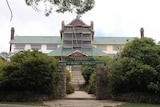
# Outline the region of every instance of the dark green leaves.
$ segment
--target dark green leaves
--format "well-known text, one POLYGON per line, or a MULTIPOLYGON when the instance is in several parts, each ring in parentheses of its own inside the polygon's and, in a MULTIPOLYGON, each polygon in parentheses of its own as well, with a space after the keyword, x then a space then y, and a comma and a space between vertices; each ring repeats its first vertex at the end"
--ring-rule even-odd
POLYGON ((51 14, 53 7, 56 8, 56 12, 63 13, 68 11, 69 12, 74 12, 80 15, 80 14, 84 14, 86 12, 90 10, 94 7, 95 3, 95 1, 93 0, 25 0, 25 1, 28 6, 32 6, 35 10, 38 10, 37 7, 38 6, 40 2, 44 2, 45 6, 45 13, 47 17, 50 13, 51 14))
POLYGON ((144 38, 140 39, 136 38, 132 41, 127 43, 121 52, 120 52, 118 57, 114 64, 111 74, 111 80, 112 88, 114 93, 134 92, 147 92, 151 91, 153 92, 157 92, 158 89, 156 87, 160 87, 160 86, 158 86, 160 81, 160 46, 155 44, 153 40, 153 39, 148 38, 144 38), (158 80, 158 84, 157 82, 158 80))
POLYGON ((15 54, 11 59, 11 62, 8 62, 5 66, 3 70, 3 76, 1 80, 0 87, 1 85, 0 89, 4 91, 24 91, 31 92, 35 94, 53 94, 56 88, 58 80, 57 77, 57 60, 52 57, 47 56, 47 55, 42 53, 37 50, 32 50, 34 51, 26 51, 15 54))

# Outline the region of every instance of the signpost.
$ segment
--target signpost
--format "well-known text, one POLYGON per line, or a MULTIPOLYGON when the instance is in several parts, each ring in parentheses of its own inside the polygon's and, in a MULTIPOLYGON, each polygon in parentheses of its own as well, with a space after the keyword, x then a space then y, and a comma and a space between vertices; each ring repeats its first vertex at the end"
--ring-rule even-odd
POLYGON ((92 65, 101 64, 105 64, 105 62, 95 61, 96 60, 92 57, 71 57, 66 61, 60 61, 59 64, 73 65, 92 65))

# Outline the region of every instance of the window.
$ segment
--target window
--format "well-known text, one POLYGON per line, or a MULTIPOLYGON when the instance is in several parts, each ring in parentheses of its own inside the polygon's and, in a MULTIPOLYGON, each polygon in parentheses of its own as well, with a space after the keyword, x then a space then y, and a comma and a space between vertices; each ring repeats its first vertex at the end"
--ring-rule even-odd
POLYGON ((107 50, 107 46, 105 45, 97 45, 97 48, 101 50, 106 51, 107 50))
POLYGON ((15 44, 15 49, 18 50, 25 49, 25 44, 15 44))
POLYGON ((57 48, 57 45, 55 44, 47 44, 47 50, 53 50, 57 48))
POLYGON ((113 51, 117 51, 121 50, 122 46, 116 45, 114 46, 113 47, 113 51))
POLYGON ((41 48, 41 44, 31 44, 31 49, 39 49, 40 51, 41 48))

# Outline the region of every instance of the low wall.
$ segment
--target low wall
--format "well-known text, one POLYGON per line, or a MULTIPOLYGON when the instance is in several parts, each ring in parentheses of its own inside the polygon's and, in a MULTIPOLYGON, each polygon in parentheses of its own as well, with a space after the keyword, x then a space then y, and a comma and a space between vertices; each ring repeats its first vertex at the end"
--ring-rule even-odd
POLYGON ((41 101, 50 100, 54 98, 56 98, 52 95, 40 95, 29 92, 14 91, 8 91, 2 92, 1 90, 0 95, 0 101, 4 101, 7 102, 5 101, 10 102, 20 102, 35 101, 41 101))
POLYGON ((147 103, 160 104, 160 96, 159 95, 144 93, 125 93, 127 94, 122 94, 114 96, 113 95, 113 100, 122 101, 124 101, 136 103, 147 103))

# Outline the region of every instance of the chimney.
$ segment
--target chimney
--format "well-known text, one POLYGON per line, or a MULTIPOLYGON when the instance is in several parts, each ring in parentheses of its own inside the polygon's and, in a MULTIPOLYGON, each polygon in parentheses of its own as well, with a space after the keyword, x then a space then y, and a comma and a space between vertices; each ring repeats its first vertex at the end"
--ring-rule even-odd
MULTIPOLYGON (((15 39, 14 38, 14 33, 15 31, 13 26, 11 29, 11 40, 15 39)), ((11 42, 10 44, 10 53, 11 51, 11 42)))
POLYGON ((11 40, 15 39, 14 38, 14 33, 15 31, 13 26, 11 29, 11 40))
POLYGON ((64 27, 64 21, 62 21, 61 26, 62 24, 62 30, 64 27))
POLYGON ((91 21, 91 25, 92 31, 94 28, 94 23, 95 22, 91 21))
POLYGON ((140 32, 141 38, 144 38, 144 29, 142 28, 141 27, 140 32))
POLYGON ((91 28, 93 32, 92 33, 92 40, 94 40, 94 23, 95 22, 91 21, 91 28))

